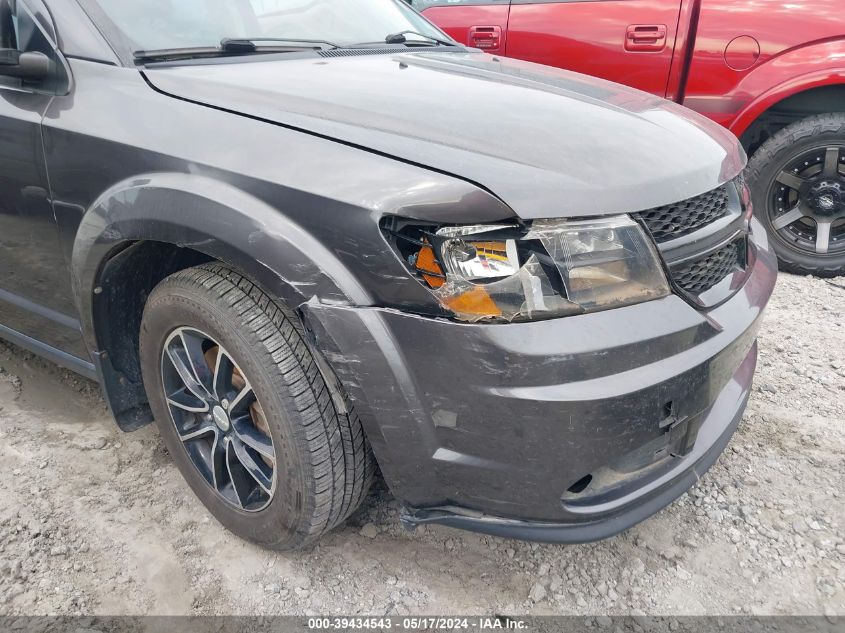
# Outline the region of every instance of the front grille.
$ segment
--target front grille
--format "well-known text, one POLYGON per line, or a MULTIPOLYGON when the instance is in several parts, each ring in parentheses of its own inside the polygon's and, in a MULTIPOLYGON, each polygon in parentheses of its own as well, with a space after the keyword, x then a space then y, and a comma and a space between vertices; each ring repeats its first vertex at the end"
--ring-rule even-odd
POLYGON ((699 295, 714 287, 733 272, 741 269, 745 263, 745 254, 746 242, 744 238, 730 243, 719 249, 701 257, 679 263, 670 267, 672 278, 678 286, 690 294, 699 295))
POLYGON ((656 242, 661 243, 687 235, 726 215, 729 208, 729 197, 726 185, 701 195, 684 201, 655 208, 634 214, 635 217, 643 221, 651 233, 656 242))

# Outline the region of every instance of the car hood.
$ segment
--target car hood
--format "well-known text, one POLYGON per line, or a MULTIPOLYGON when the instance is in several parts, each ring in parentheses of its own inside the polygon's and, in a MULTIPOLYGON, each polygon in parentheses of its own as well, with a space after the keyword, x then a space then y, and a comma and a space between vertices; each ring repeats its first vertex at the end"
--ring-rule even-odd
MULTIPOLYGON (((471 181, 498 196, 523 219, 631 212, 687 199, 716 187, 741 172, 746 158, 734 136, 700 116, 662 99, 603 80, 533 64, 469 51, 262 59, 246 62, 148 68, 143 71, 152 85, 165 94, 304 131, 471 181)), ((328 51, 336 56, 347 51, 328 51)))

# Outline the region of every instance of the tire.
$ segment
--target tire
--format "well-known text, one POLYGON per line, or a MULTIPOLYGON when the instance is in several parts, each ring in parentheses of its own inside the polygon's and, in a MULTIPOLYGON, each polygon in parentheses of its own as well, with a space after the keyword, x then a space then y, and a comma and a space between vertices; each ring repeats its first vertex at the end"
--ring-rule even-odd
POLYGON ((235 535, 269 548, 287 550, 305 547, 347 518, 361 503, 370 487, 376 465, 360 421, 350 404, 340 412, 304 338, 300 320, 245 277, 220 264, 209 264, 177 272, 164 280, 149 295, 144 311, 140 335, 140 351, 143 377, 150 404, 166 448, 192 490, 213 515, 235 535), (246 397, 217 400, 218 385, 229 393, 249 392, 246 397), (193 368, 186 382, 176 366, 193 368), (221 422, 216 414, 227 406, 230 418, 221 422), (210 398, 204 405, 188 407, 190 398, 198 402, 210 398), (203 414, 182 409, 208 407, 203 414), (200 357, 193 353, 199 343, 203 347, 200 357), (186 441, 195 428, 199 437, 186 441), (193 386, 179 392, 181 384, 193 386), (203 368, 197 358, 208 360, 203 368), (202 376, 201 385, 191 381, 202 376))
POLYGON ((845 114, 824 114, 803 119, 780 130, 760 147, 748 162, 747 178, 751 191, 755 215, 767 230, 781 270, 804 275, 810 274, 827 277, 845 274, 845 157, 845 114), (828 216, 807 216, 784 227, 775 228, 778 220, 785 221, 793 198, 801 203, 801 208, 818 211, 818 197, 826 191, 818 191, 819 181, 824 175, 824 153, 828 148, 838 148, 838 175, 830 176, 833 198, 840 201, 830 233, 827 252, 819 252, 818 217, 826 221, 828 216), (799 189, 783 185, 778 179, 782 172, 790 173, 806 164, 804 157, 810 163, 822 161, 821 173, 808 179, 816 182, 815 189, 806 184, 802 195, 799 189), (784 197, 788 201, 779 203, 784 197))

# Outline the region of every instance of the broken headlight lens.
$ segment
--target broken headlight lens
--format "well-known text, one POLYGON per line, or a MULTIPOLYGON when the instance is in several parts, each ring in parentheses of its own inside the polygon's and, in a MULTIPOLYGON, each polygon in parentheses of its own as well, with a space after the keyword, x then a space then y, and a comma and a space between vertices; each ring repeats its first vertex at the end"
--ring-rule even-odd
POLYGON ((486 225, 419 229, 406 260, 421 277, 442 306, 461 320, 473 322, 486 319, 509 321, 544 319, 620 307, 667 296, 670 292, 656 248, 638 224, 625 215, 588 220, 537 220, 528 228, 511 225, 486 225))

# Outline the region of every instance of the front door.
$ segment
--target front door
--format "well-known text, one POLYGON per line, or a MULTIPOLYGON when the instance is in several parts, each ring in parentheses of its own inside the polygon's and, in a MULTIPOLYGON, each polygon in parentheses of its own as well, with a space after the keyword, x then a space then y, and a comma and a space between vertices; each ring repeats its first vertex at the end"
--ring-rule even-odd
POLYGON ((80 357, 85 355, 71 290, 71 275, 60 244, 53 211, 42 143, 41 122, 47 107, 56 92, 57 81, 64 70, 58 64, 57 55, 45 34, 22 0, 0 0, 0 48, 7 52, 42 52, 50 58, 54 68, 46 79, 35 81, 0 75, 0 336, 41 350, 45 345, 80 357))

